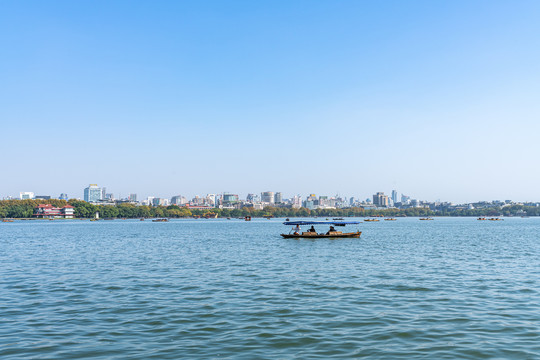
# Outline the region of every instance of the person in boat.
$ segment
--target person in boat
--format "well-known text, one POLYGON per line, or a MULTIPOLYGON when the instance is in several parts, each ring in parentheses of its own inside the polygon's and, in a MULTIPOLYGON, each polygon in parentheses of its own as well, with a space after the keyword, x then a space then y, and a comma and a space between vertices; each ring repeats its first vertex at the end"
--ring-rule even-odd
POLYGON ((315 233, 316 233, 316 231, 313 225, 312 225, 310 229, 309 228, 308 232, 315 233))
POLYGON ((301 230, 299 225, 297 224, 294 228, 293 226, 294 235, 299 235, 300 231, 301 230))
POLYGON ((335 226, 330 226, 329 230, 326 234, 326 235, 330 235, 331 232, 335 232, 336 231, 334 227, 335 226))

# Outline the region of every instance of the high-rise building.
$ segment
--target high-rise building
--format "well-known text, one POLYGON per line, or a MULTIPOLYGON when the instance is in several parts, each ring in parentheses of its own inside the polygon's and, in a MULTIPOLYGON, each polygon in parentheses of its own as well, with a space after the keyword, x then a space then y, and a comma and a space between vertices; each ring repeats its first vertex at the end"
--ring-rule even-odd
POLYGON ((262 192, 261 195, 261 201, 265 203, 274 203, 274 192, 270 191, 266 191, 268 192, 262 192))
POLYGON ((399 202, 398 199, 398 194, 396 190, 392 190, 392 194, 391 196, 393 204, 397 204, 395 203, 399 202))
POLYGON ((163 198, 158 198, 154 197, 153 199, 152 197, 152 203, 150 203, 154 206, 168 206, 169 204, 169 199, 163 198))
POLYGON ((223 193, 223 199, 222 197, 223 204, 233 204, 238 202, 239 200, 239 196, 236 194, 223 193))
POLYGON ((176 205, 183 205, 189 202, 187 200, 184 196, 180 195, 176 195, 171 198, 171 204, 176 205))
POLYGON ((281 204, 283 202, 282 197, 282 193, 280 192, 276 192, 274 196, 274 203, 279 204, 281 204))
POLYGON ((30 199, 34 199, 35 196, 33 192, 20 192, 20 198, 21 200, 30 199))
POLYGON ((65 193, 61 193, 59 197, 60 200, 68 200, 68 195, 65 193))
POLYGON ((216 202, 216 195, 214 194, 207 194, 206 199, 206 204, 208 205, 215 206, 216 202))
POLYGON ((295 208, 300 208, 302 205, 302 199, 300 195, 297 195, 293 197, 292 202, 292 207, 295 208))
POLYGON ((97 184, 91 184, 86 188, 84 190, 84 201, 89 202, 98 202, 98 201, 103 199, 103 194, 102 189, 97 186, 97 184))
POLYGON ((408 204, 410 200, 410 196, 407 196, 403 194, 401 196, 401 202, 404 204, 408 204))
POLYGON ((137 194, 129 194, 128 199, 131 202, 137 202, 137 194))
POLYGON ((383 194, 385 193, 381 192, 378 192, 374 195, 373 196, 373 203, 375 206, 382 207, 388 207, 389 205, 389 197, 383 194))
POLYGON ((101 191, 102 191, 102 195, 101 199, 107 199, 106 187, 103 187, 101 191))

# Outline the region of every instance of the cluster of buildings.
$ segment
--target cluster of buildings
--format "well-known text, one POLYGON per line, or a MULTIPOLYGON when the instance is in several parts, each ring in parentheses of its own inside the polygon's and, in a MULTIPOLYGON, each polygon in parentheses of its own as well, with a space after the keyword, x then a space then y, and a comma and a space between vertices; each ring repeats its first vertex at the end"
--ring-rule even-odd
MULTIPOLYGON (((116 199, 112 193, 108 193, 105 187, 100 187, 96 184, 91 184, 83 190, 83 199, 87 202, 100 205, 117 205, 123 203, 130 203, 135 205, 162 206, 176 205, 190 209, 238 209, 246 207, 250 207, 256 210, 261 210, 269 206, 276 207, 318 209, 330 209, 354 207, 361 207, 365 209, 380 209, 395 208, 399 209, 418 208, 428 208, 434 211, 447 211, 467 209, 481 209, 514 205, 540 206, 540 203, 515 203, 510 200, 461 204, 455 204, 448 202, 430 202, 414 199, 404 194, 398 195, 397 190, 392 190, 390 195, 380 192, 375 193, 372 197, 364 200, 357 199, 353 197, 347 198, 338 195, 332 196, 310 194, 304 199, 299 195, 284 199, 282 192, 264 191, 259 194, 249 193, 244 200, 237 194, 225 192, 221 194, 208 194, 204 196, 195 196, 191 200, 181 195, 176 195, 169 198, 154 197, 150 196, 138 202, 137 194, 130 194, 124 198, 116 199)), ((60 209, 46 206, 37 210, 36 216, 43 217, 67 217, 72 216, 70 206, 60 209)), ((49 200, 52 196, 36 195, 32 192, 20 192, 20 199, 38 199, 49 200)), ((63 193, 57 198, 67 200, 67 194, 63 193)))

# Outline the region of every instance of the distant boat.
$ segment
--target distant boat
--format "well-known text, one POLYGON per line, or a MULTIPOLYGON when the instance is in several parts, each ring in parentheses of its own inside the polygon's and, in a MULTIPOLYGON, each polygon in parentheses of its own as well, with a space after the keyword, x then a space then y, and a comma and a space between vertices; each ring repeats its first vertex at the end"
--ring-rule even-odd
POLYGON ((166 218, 162 218, 158 219, 153 219, 152 222, 166 222, 170 221, 166 218))
POLYGON ((144 218, 140 218, 140 221, 144 221, 145 219, 144 218))
POLYGON ((11 219, 3 219, 2 222, 12 222, 15 220, 11 219))
POLYGON ((430 217, 425 217, 427 218, 421 218, 418 220, 434 220, 434 219, 430 217))
POLYGON ((364 219, 365 222, 379 222, 379 220, 377 219, 364 219))
POLYGON ((476 219, 479 221, 484 221, 488 219, 484 217, 480 217, 476 219))
POLYGON ((494 221, 501 221, 505 220, 500 218, 496 217, 498 218, 490 218, 487 220, 494 221))
POLYGON ((244 220, 247 221, 251 221, 251 216, 245 216, 244 220))
POLYGON ((388 221, 396 221, 396 218, 386 218, 383 220, 388 221))

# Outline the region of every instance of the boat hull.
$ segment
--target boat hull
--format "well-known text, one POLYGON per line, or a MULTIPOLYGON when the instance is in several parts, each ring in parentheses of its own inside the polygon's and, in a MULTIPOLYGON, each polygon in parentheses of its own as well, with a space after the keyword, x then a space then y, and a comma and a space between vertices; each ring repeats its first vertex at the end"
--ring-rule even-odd
POLYGON ((284 238, 359 238, 361 234, 360 230, 357 232, 350 233, 332 234, 327 235, 325 234, 315 234, 311 235, 305 234, 282 234, 280 235, 284 238))

